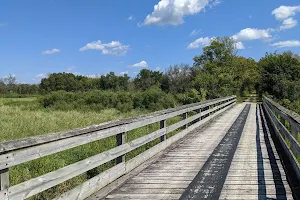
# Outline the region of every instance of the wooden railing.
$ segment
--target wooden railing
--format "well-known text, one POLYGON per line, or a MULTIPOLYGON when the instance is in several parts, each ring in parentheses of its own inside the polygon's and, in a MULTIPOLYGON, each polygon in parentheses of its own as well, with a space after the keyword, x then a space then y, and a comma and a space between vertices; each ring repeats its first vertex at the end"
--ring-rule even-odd
POLYGON ((300 131, 300 115, 287 109, 275 102, 271 99, 263 95, 263 105, 270 120, 272 124, 276 134, 285 152, 285 154, 288 158, 297 176, 298 180, 300 180, 300 151, 299 137, 300 131))
POLYGON ((135 118, 125 119, 109 122, 102 124, 74 130, 44 135, 0 143, 0 179, 1 185, 0 200, 16 200, 25 199, 37 194, 97 167, 115 159, 116 159, 116 165, 88 180, 82 184, 63 194, 56 199, 84 199, 105 186, 127 173, 158 153, 183 137, 192 130, 207 122, 211 119, 232 106, 236 103, 236 96, 229 96, 231 97, 222 98, 161 111, 142 116, 135 118), (107 138, 112 136, 116 136, 116 147, 96 155, 43 175, 12 186, 9 185, 9 168, 30 161, 89 143, 107 138), (129 142, 126 142, 125 136, 126 132, 154 123, 160 123, 160 129, 129 142), (158 138, 161 142, 128 161, 125 160, 125 154, 130 152, 158 138), (167 127, 166 120, 178 116, 182 116, 182 120, 167 127), (180 132, 167 139, 166 135, 181 127, 185 127, 180 132), (191 116, 187 114, 192 112, 197 113, 191 116))

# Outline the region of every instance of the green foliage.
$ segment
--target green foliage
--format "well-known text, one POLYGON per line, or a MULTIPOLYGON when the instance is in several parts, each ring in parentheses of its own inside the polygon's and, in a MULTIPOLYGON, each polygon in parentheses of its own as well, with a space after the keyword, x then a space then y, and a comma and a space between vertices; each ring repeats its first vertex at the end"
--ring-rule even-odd
POLYGON ((200 102, 204 100, 205 100, 206 92, 202 91, 202 93, 201 93, 195 89, 190 89, 190 90, 182 94, 178 94, 177 97, 178 101, 182 104, 188 104, 200 102))
POLYGON ((270 94, 280 103, 287 108, 296 112, 300 113, 300 60, 296 57, 290 52, 285 52, 280 54, 276 53, 270 53, 272 54, 267 53, 264 58, 260 59, 259 64, 261 71, 261 88, 263 92, 270 94))
POLYGON ((192 82, 193 79, 195 75, 194 68, 189 66, 185 64, 182 64, 178 65, 170 66, 168 70, 166 72, 165 76, 163 80, 163 85, 162 89, 173 94, 183 93, 189 90, 193 87, 192 82))
POLYGON ((196 71, 196 75, 193 81, 193 87, 199 91, 206 91, 207 98, 209 99, 221 97, 235 94, 241 96, 251 92, 258 87, 259 81, 259 70, 257 65, 255 61, 251 58, 247 59, 242 57, 236 56, 236 52, 235 43, 231 38, 217 38, 213 40, 210 46, 204 47, 202 55, 194 57, 194 71, 196 71))
POLYGON ((133 109, 144 109, 153 111, 173 107, 177 104, 173 96, 164 92, 158 88, 151 88, 144 91, 135 92, 117 91, 100 91, 96 90, 92 91, 73 93, 75 92, 56 91, 40 97, 40 102, 43 107, 61 110, 87 110, 100 111, 104 109, 115 108, 122 112, 127 112, 133 109))
POLYGON ((163 73, 158 71, 154 71, 146 69, 142 69, 134 80, 134 84, 136 89, 139 90, 146 90, 154 86, 161 87, 163 80, 163 73))
POLYGON ((77 75, 70 73, 56 73, 50 74, 48 78, 41 79, 40 89, 41 87, 42 92, 47 93, 49 92, 62 90, 65 91, 70 92, 85 91, 98 89, 99 90, 128 90, 129 78, 126 73, 124 76, 116 76, 113 71, 108 74, 104 75, 100 77, 93 78, 89 78, 85 76, 77 75))

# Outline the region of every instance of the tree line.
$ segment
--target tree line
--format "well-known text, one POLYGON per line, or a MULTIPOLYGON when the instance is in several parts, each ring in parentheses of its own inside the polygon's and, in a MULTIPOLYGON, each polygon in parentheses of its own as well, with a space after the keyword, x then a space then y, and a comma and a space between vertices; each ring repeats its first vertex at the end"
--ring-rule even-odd
POLYGON ((146 108, 145 104, 152 101, 156 104, 152 109, 156 107, 163 108, 181 104, 186 104, 208 99, 216 98, 230 95, 245 96, 254 91, 271 94, 275 98, 283 104, 295 110, 300 106, 299 100, 300 98, 300 60, 298 56, 290 52, 278 53, 268 53, 262 58, 258 62, 251 58, 246 58, 238 55, 235 45, 235 41, 228 37, 214 39, 209 46, 204 47, 202 53, 194 57, 192 65, 182 64, 171 66, 164 72, 142 69, 136 77, 130 78, 127 74, 118 76, 113 72, 94 78, 68 73, 54 73, 43 79, 39 85, 15 84, 12 78, 0 81, 0 93, 35 94, 43 94, 44 98, 42 101, 45 107, 58 105, 58 103, 71 105, 70 100, 56 97, 59 96, 72 99, 81 99, 79 104, 90 105, 104 104, 99 107, 119 107, 122 111, 125 104, 126 110, 137 108, 146 108), (163 106, 158 106, 160 96, 164 97, 168 96, 169 103, 163 106), (91 98, 98 99, 98 103, 93 102, 91 98), (123 98, 130 99, 130 102, 126 102, 123 98), (145 100, 136 100, 143 97, 145 100), (66 97, 71 94, 73 97, 66 97), (118 102, 114 98, 119 99, 118 102))

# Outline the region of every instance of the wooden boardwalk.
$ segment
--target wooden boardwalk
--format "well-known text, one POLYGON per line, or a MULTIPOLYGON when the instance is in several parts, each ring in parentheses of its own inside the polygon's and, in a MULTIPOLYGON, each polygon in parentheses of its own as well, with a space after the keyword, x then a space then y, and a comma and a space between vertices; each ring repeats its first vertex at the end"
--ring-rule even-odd
MULTIPOLYGON (((292 193, 287 181, 286 175, 270 135, 270 133, 265 121, 265 117, 261 107, 253 103, 249 104, 238 104, 205 127, 196 129, 190 133, 182 140, 177 143, 174 148, 165 151, 159 159, 151 164, 135 176, 128 179, 125 183, 108 194, 104 199, 237 199, 293 199, 292 193)), ((99 199, 97 193, 88 199, 99 199)))

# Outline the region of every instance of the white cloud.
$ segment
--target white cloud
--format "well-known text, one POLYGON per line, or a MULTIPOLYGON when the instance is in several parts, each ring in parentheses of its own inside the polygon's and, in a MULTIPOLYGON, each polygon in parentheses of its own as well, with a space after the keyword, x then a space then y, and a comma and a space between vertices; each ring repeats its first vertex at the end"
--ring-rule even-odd
POLYGON ((190 36, 194 36, 199 34, 200 32, 201 34, 201 29, 197 30, 198 29, 194 29, 190 34, 190 36))
POLYGON ((271 46, 278 47, 278 48, 291 47, 300 47, 300 40, 290 40, 286 41, 282 41, 275 43, 271 44, 271 46))
POLYGON ((295 16, 297 12, 300 12, 300 5, 298 6, 281 6, 272 11, 272 14, 275 15, 276 20, 281 21, 282 21, 282 25, 280 26, 280 30, 290 29, 296 26, 298 22, 292 17, 295 16))
POLYGON ((37 75, 36 74, 35 78, 42 79, 47 77, 47 74, 42 73, 37 75))
POLYGON ((161 66, 160 68, 159 66, 155 68, 155 71, 160 71, 161 70, 161 66))
POLYGON ((9 77, 15 77, 16 79, 16 75, 14 74, 9 74, 11 75, 4 76, 1 78, 5 79, 9 77))
POLYGON ((178 25, 184 23, 184 17, 188 15, 194 15, 201 12, 201 11, 205 11, 205 8, 209 6, 214 6, 221 2, 218 0, 160 0, 154 7, 154 11, 146 17, 143 24, 146 25, 168 25, 166 24, 174 25, 178 25))
POLYGON ((298 20, 296 20, 291 17, 291 18, 286 19, 283 21, 283 25, 281 27, 280 25, 280 30, 289 29, 290 29, 296 26, 298 22, 296 21, 298 20))
POLYGON ((76 76, 84 76, 90 78, 98 78, 102 75, 96 74, 86 74, 88 75, 84 74, 83 74, 79 72, 69 72, 75 75, 76 76))
POLYGON ((98 50, 102 51, 102 54, 106 55, 110 54, 111 55, 121 56, 126 54, 129 48, 129 45, 123 45, 121 42, 117 41, 113 41, 109 43, 102 43, 99 39, 98 41, 94 41, 90 43, 89 43, 83 47, 82 47, 78 50, 82 51, 93 50, 98 50))
POLYGON ((124 76, 126 73, 128 76, 129 72, 127 71, 123 71, 125 72, 120 72, 120 75, 124 76))
POLYGON ((146 61, 141 61, 141 62, 128 66, 131 68, 135 68, 140 67, 144 68, 148 67, 148 65, 146 61))
MULTIPOLYGON (((208 37, 202 37, 200 38, 199 38, 194 41, 188 45, 187 49, 194 49, 210 45, 213 39, 214 41, 215 37, 210 38, 208 37)), ((238 41, 235 43, 235 47, 238 49, 245 49, 244 44, 242 42, 238 41)))
POLYGON ((236 42, 235 46, 237 50, 238 49, 245 49, 244 44, 241 42, 236 42))
POLYGON ((272 11, 272 14, 276 16, 274 17, 278 20, 284 20, 292 16, 296 15, 297 12, 300 12, 300 5, 298 6, 281 6, 272 11))
POLYGON ((101 76, 98 74, 91 74, 87 75, 82 75, 87 77, 90 78, 99 78, 101 76))
POLYGON ((271 29, 259 29, 247 28, 242 30, 236 34, 232 36, 233 39, 238 41, 247 40, 267 39, 273 38, 271 37, 273 36, 269 33, 273 30, 271 29))
POLYGON ((131 15, 127 18, 129 20, 133 20, 134 19, 132 15, 131 15))
POLYGON ((76 67, 69 67, 64 69, 67 71, 71 71, 76 67))
POLYGON ((208 6, 211 8, 216 6, 222 3, 224 1, 220 0, 215 0, 210 2, 212 3, 208 6))
POLYGON ((48 50, 43 51, 42 54, 48 55, 60 52, 60 50, 55 48, 54 49, 48 50))
POLYGON ((206 46, 210 45, 212 38, 207 37, 203 38, 205 37, 200 37, 202 38, 199 38, 194 41, 188 45, 187 49, 195 49, 200 47, 201 46, 206 46))
POLYGON ((79 72, 73 72, 71 73, 77 76, 82 74, 79 72))

